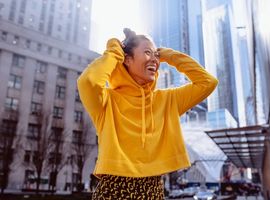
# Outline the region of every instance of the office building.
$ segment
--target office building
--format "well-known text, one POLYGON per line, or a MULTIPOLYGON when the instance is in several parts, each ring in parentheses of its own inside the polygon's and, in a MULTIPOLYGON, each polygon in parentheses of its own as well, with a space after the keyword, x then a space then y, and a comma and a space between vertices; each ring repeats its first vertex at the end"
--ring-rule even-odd
POLYGON ((204 41, 208 41, 204 43, 205 61, 205 65, 207 70, 212 74, 217 77, 219 81, 219 85, 212 95, 208 99, 208 111, 214 111, 223 108, 227 109, 238 122, 238 114, 236 88, 235 71, 233 59, 232 44, 231 37, 229 8, 227 4, 224 4, 224 1, 202 1, 203 11, 203 21, 204 41))
POLYGON ((7 189, 27 190, 36 188, 36 180, 38 176, 37 162, 43 158, 40 177, 41 181, 40 189, 48 189, 49 185, 55 190, 77 190, 80 182, 81 171, 76 163, 83 155, 76 155, 73 150, 80 139, 84 128, 88 123, 88 132, 92 133, 88 141, 92 149, 88 156, 84 161, 88 167, 82 169, 84 183, 88 181, 90 169, 95 164, 96 143, 95 132, 91 125, 80 101, 76 85, 76 79, 83 70, 98 54, 92 51, 88 50, 90 29, 91 0, 70 1, 64 0, 44 0, 40 1, 30 0, 14 0, 8 1, 0 0, 0 78, 1 82, 0 89, 1 148, 0 156, 1 166, 4 173, 1 173, 1 180, 8 179, 7 189), (57 152, 55 142, 53 147, 45 143, 49 141, 60 141, 57 152), (47 149, 41 154, 41 150, 45 144, 47 149), (5 145, 7 141, 11 142, 9 147, 5 145), (40 139, 42 133, 46 133, 42 137, 47 139, 40 139), (10 164, 5 161, 12 159, 10 164), (53 148, 55 152, 50 152, 53 148), (12 153, 8 154, 9 149, 12 153))

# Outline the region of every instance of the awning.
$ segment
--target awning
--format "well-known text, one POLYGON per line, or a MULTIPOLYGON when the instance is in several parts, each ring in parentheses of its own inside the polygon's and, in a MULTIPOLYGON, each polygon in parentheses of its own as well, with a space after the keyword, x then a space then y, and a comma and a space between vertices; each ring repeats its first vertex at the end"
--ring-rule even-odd
POLYGON ((205 131, 210 138, 215 142, 226 155, 230 161, 238 167, 251 168, 256 168, 258 169, 262 167, 263 158, 264 152, 264 147, 266 138, 270 136, 269 125, 263 126, 252 126, 237 128, 224 129, 208 131, 205 131))

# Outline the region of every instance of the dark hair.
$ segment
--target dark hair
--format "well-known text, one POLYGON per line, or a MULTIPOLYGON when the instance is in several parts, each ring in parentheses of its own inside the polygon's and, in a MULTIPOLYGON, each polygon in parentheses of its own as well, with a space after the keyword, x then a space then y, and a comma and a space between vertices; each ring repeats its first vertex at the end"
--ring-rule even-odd
POLYGON ((137 35, 135 32, 128 28, 124 28, 123 32, 124 32, 126 38, 122 41, 123 49, 125 53, 126 54, 132 56, 133 56, 133 49, 138 46, 139 42, 143 40, 153 41, 147 36, 145 35, 137 35))

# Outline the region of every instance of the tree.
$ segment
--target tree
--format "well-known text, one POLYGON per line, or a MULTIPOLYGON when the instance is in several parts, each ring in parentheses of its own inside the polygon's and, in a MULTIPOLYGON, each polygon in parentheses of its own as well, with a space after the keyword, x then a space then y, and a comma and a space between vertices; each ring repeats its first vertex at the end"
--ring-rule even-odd
POLYGON ((9 111, 9 113, 11 117, 8 116, 7 118, 3 119, 1 117, 0 126, 0 180, 1 194, 3 193, 7 186, 8 185, 9 175, 11 171, 11 165, 13 161, 14 155, 14 151, 13 146, 16 136, 17 123, 17 119, 18 113, 14 111, 9 111))
POLYGON ((47 110, 42 113, 36 113, 36 124, 29 124, 30 129, 28 137, 30 145, 31 151, 34 155, 31 163, 36 173, 36 180, 35 178, 36 186, 36 193, 39 193, 40 187, 42 180, 42 176, 43 172, 50 171, 49 178, 49 188, 53 194, 54 190, 55 191, 57 179, 57 176, 59 172, 65 164, 65 158, 62 153, 63 149, 64 140, 65 135, 63 131, 63 125, 59 119, 53 119, 52 113, 48 112, 47 110))
POLYGON ((45 112, 43 113, 37 113, 36 116, 36 123, 34 124, 29 124, 28 131, 28 136, 27 136, 29 144, 32 154, 32 161, 31 165, 34 169, 36 173, 36 180, 35 178, 36 186, 36 193, 39 193, 39 190, 42 178, 41 176, 44 169, 49 156, 50 141, 50 138, 49 140, 51 130, 50 129, 51 125, 52 117, 50 112, 45 112))
POLYGON ((50 155, 48 161, 48 165, 50 169, 49 188, 52 192, 55 191, 56 184, 57 180, 57 176, 59 172, 63 167, 66 163, 65 160, 66 160, 62 153, 63 151, 64 137, 65 135, 63 131, 63 128, 56 127, 52 127, 51 132, 49 139, 50 143, 50 155))
POLYGON ((83 129, 79 131, 73 131, 73 139, 72 143, 73 149, 75 153, 73 157, 72 158, 73 163, 76 165, 78 173, 78 179, 76 182, 78 192, 80 192, 83 190, 83 186, 82 182, 83 182, 82 178, 83 168, 90 153, 96 145, 97 144, 91 144, 90 140, 91 134, 90 135, 91 130, 91 126, 90 123, 86 124, 83 125, 83 129))

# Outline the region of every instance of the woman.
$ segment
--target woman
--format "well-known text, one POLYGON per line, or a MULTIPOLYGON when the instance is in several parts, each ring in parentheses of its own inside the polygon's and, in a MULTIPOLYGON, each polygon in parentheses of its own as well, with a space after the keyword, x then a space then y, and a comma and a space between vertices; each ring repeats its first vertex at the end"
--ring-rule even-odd
POLYGON ((92 62, 84 71, 78 79, 78 87, 81 99, 96 128, 98 137, 98 159, 93 173, 101 178, 99 183, 93 195, 93 199, 164 199, 161 175, 170 172, 191 166, 184 143, 179 122, 179 116, 206 98, 214 89, 219 81, 208 73, 192 58, 180 52, 167 48, 161 48, 157 49, 151 39, 143 35, 137 35, 129 29, 124 29, 126 38, 122 43, 115 39, 110 39, 107 44, 107 48, 103 55, 92 62), (160 62, 166 62, 188 77, 191 82, 181 87, 161 90, 155 89, 160 62), (105 82, 109 83, 108 88, 105 82))

